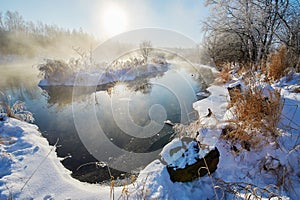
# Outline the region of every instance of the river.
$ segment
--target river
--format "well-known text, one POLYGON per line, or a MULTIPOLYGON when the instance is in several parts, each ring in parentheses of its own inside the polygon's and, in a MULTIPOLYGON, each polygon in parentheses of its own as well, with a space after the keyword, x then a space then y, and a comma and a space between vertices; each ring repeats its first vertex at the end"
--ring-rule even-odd
POLYGON ((0 90, 8 96, 11 104, 17 100, 25 101, 26 109, 32 113, 35 119, 35 123, 39 128, 43 136, 53 145, 58 141, 57 150, 58 157, 65 158, 61 161, 65 167, 72 171, 72 176, 82 181, 91 182, 100 182, 110 179, 107 167, 96 165, 95 162, 103 161, 109 165, 111 173, 115 178, 129 175, 142 168, 148 163, 157 158, 159 151, 175 135, 171 126, 164 124, 165 119, 177 123, 188 123, 197 119, 198 115, 192 108, 192 103, 204 97, 195 95, 205 89, 205 84, 200 74, 202 72, 191 65, 172 64, 167 72, 150 77, 128 82, 119 82, 98 87, 76 87, 64 86, 38 87, 40 78, 33 62, 19 64, 0 64, 1 71, 0 90))

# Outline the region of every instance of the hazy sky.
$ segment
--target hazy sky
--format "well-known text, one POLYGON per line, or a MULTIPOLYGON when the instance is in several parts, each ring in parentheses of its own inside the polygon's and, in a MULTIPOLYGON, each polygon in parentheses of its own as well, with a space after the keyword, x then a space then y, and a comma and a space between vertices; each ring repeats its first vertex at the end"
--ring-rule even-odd
POLYGON ((191 38, 197 42, 200 42, 201 36, 201 21, 204 21, 208 14, 208 9, 204 7, 204 0, 117 0, 114 1, 104 0, 20 0, 0 0, 0 11, 4 12, 8 10, 13 11, 17 11, 23 16, 25 20, 30 20, 35 22, 40 21, 49 24, 55 24, 59 26, 72 29, 73 28, 77 29, 81 27, 86 31, 93 34, 99 38, 107 38, 118 33, 144 27, 153 27, 170 29, 181 33, 191 38))

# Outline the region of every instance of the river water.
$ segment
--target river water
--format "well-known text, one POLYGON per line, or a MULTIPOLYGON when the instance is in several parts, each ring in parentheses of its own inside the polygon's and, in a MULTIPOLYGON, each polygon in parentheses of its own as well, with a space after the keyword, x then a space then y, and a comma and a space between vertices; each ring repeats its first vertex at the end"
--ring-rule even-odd
POLYGON ((58 141, 57 150, 58 157, 65 158, 62 162, 65 167, 72 171, 72 176, 82 181, 91 182, 101 182, 110 179, 107 167, 96 166, 95 162, 102 161, 109 165, 111 173, 115 178, 128 175, 144 167, 148 163, 157 158, 160 149, 175 135, 171 126, 164 124, 164 120, 170 120, 175 123, 189 123, 198 117, 192 107, 192 103, 202 98, 195 94, 205 90, 205 84, 199 73, 192 65, 171 65, 167 72, 150 77, 128 82, 119 82, 99 87, 69 87, 65 86, 39 87, 38 83, 41 78, 32 63, 9 64, 0 66, 1 73, 0 90, 8 96, 11 103, 17 100, 25 101, 26 109, 32 113, 35 119, 35 123, 39 128, 43 136, 53 145, 58 141))

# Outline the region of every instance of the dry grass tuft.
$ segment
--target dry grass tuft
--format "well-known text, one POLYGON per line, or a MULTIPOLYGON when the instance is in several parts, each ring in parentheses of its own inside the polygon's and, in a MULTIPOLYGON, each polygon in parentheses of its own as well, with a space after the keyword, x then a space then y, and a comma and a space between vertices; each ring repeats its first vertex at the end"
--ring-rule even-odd
POLYGON ((203 127, 203 123, 202 125, 201 122, 200 117, 199 119, 187 125, 181 124, 175 124, 173 127, 173 128, 176 133, 180 138, 183 137, 196 137, 196 133, 198 132, 201 127, 203 127))
POLYGON ((265 143, 271 142, 270 140, 275 141, 278 135, 277 126, 281 117, 281 113, 283 106, 280 95, 279 91, 269 91, 268 97, 264 96, 262 89, 251 88, 242 93, 236 93, 231 100, 232 112, 234 119, 230 120, 229 122, 232 129, 228 131, 223 137, 233 142, 239 142, 241 146, 247 149, 251 147, 257 148, 259 147, 263 147, 265 143))
POLYGON ((147 176, 137 183, 136 182, 137 177, 134 175, 133 174, 130 178, 129 183, 127 184, 132 184, 131 187, 129 185, 125 184, 121 187, 123 187, 121 194, 118 198, 119 199, 125 200, 132 199, 148 199, 147 196, 148 194, 149 196, 149 189, 147 185, 148 181, 147 183, 148 176, 147 176))
POLYGON ((224 66, 219 74, 217 74, 217 76, 215 80, 214 84, 223 84, 227 82, 231 79, 231 73, 230 75, 231 68, 230 64, 228 64, 224 65, 224 66))

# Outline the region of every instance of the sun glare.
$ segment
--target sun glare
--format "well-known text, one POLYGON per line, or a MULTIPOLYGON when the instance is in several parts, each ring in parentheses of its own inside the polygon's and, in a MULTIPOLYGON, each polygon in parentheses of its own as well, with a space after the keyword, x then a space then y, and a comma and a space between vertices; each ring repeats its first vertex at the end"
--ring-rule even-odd
POLYGON ((127 18, 125 13, 123 9, 117 5, 113 4, 110 4, 103 10, 101 18, 102 20, 102 24, 105 34, 109 36, 113 36, 122 32, 125 31, 127 24, 127 18))

